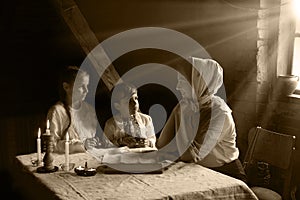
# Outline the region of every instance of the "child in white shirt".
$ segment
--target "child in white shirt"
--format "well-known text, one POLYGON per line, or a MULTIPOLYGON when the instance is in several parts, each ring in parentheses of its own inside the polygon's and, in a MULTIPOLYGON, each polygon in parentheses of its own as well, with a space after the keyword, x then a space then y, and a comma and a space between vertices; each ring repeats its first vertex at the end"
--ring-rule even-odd
POLYGON ((139 111, 139 104, 138 100, 137 89, 132 85, 124 83, 120 83, 115 86, 113 90, 112 97, 112 107, 114 116, 107 120, 105 124, 104 132, 107 137, 115 146, 119 147, 123 146, 127 146, 131 148, 138 147, 155 147, 156 137, 152 120, 151 116, 144 114, 139 111))

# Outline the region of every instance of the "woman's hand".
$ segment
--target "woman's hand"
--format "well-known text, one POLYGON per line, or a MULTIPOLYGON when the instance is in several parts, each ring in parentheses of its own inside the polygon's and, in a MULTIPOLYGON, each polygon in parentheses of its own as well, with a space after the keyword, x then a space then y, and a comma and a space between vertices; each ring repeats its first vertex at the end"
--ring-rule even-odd
POLYGON ((71 141, 70 139, 70 144, 69 149, 70 147, 70 153, 74 153, 85 152, 85 150, 84 145, 81 140, 73 139, 71 141))
POLYGON ((98 137, 94 137, 92 138, 87 138, 84 143, 85 148, 88 149, 100 147, 101 145, 100 139, 98 137))
POLYGON ((145 139, 144 142, 145 147, 154 147, 153 142, 152 144, 151 140, 145 139))

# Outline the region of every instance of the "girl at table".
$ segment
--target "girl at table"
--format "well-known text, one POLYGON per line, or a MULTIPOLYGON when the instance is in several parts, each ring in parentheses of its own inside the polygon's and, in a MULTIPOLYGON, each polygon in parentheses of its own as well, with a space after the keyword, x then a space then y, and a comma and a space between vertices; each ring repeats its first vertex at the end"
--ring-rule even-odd
POLYGON ((84 152, 90 148, 100 146, 100 139, 96 136, 96 132, 98 123, 95 110, 91 105, 84 101, 88 92, 89 76, 87 72, 80 69, 76 66, 68 66, 61 73, 59 84, 59 88, 60 100, 49 109, 47 116, 50 122, 50 132, 54 137, 54 152, 62 153, 64 152, 66 133, 68 132, 70 140, 70 144, 69 149, 70 153, 84 152))
POLYGON ((235 123, 230 109, 223 99, 215 95, 223 83, 223 70, 217 62, 211 59, 205 59, 193 58, 193 67, 191 70, 185 69, 184 74, 186 78, 178 73, 178 81, 176 89, 180 91, 183 98, 173 110, 157 142, 157 147, 163 152, 175 153, 181 161, 197 163, 220 172, 247 182, 246 176, 239 158, 239 151, 236 145, 236 134, 235 123))
POLYGON ((155 147, 156 139, 154 128, 151 116, 141 113, 139 109, 139 105, 138 98, 137 89, 135 86, 123 82, 116 85, 112 91, 111 97, 113 117, 112 117, 105 122, 104 132, 107 137, 115 146, 119 147, 123 146, 134 147, 155 147))

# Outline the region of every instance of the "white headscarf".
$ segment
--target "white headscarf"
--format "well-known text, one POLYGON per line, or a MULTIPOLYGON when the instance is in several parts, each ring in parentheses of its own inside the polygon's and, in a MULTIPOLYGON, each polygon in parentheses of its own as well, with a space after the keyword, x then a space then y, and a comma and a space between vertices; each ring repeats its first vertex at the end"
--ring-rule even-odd
POLYGON ((219 97, 215 95, 221 87, 223 83, 223 70, 219 63, 214 60, 210 59, 205 59, 192 57, 192 62, 193 66, 192 73, 192 82, 194 90, 197 93, 195 94, 198 98, 199 103, 204 104, 211 99, 213 103, 219 105, 222 110, 231 112, 231 110, 224 101, 224 100, 219 97))

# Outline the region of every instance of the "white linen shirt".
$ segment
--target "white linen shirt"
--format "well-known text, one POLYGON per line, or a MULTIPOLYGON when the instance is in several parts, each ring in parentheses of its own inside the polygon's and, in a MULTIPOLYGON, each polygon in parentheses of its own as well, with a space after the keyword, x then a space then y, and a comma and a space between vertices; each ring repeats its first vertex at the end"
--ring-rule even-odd
MULTIPOLYGON (((79 109, 74 109, 70 107, 71 122, 70 126, 68 130, 69 138, 71 140, 80 140, 84 142, 86 138, 91 138, 95 136, 98 122, 95 110, 91 105, 86 102, 82 102, 82 103, 79 109)), ((47 118, 50 122, 50 131, 54 136, 54 151, 63 151, 64 147, 65 133, 70 121, 69 117, 63 103, 59 101, 49 109, 48 113, 47 118)))

